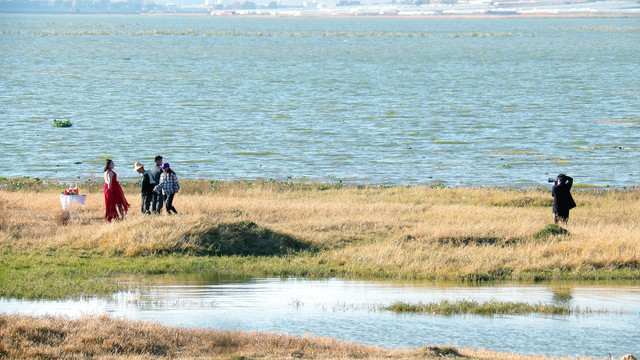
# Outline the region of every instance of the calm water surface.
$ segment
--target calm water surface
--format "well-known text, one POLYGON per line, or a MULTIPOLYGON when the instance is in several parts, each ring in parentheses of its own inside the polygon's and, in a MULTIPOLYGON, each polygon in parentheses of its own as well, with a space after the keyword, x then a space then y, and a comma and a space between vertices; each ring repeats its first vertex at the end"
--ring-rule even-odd
POLYGON ((638 185, 640 149, 640 22, 636 19, 502 19, 480 20, 425 19, 287 19, 0 15, 0 176, 37 176, 63 180, 88 179, 101 173, 104 157, 114 158, 121 178, 135 178, 130 165, 139 160, 149 163, 156 153, 164 154, 181 177, 222 179, 269 178, 368 183, 535 186, 561 171, 573 175, 578 183, 620 186, 638 185), (69 118, 75 126, 68 129, 52 128, 52 120, 69 118))
POLYGON ((85 314, 106 314, 172 325, 250 331, 254 330, 299 335, 309 334, 392 348, 434 345, 451 345, 531 354, 608 357, 610 353, 616 358, 628 353, 640 353, 640 285, 636 283, 620 284, 584 283, 580 284, 504 285, 470 287, 448 284, 401 283, 330 280, 278 279, 233 279, 199 277, 187 279, 168 279, 136 291, 119 293, 107 300, 95 299, 64 302, 0 300, 0 311, 42 314, 63 314, 76 317, 85 314), (378 306, 400 301, 415 303, 444 300, 464 299, 555 303, 606 312, 566 316, 541 315, 453 316, 398 314, 381 310, 378 306))

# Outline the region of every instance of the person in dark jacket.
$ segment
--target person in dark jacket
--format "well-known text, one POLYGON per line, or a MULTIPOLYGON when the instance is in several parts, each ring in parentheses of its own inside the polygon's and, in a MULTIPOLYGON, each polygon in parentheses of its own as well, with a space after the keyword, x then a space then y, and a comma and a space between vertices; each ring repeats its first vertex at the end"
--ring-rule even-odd
POLYGON ((136 171, 142 176, 141 189, 141 210, 143 214, 151 214, 150 209, 156 183, 152 175, 151 171, 144 169, 144 165, 137 161, 134 165, 134 171, 136 171))
POLYGON ((576 207, 576 204, 570 192, 572 186, 573 180, 572 178, 563 174, 559 174, 556 178, 552 190, 552 195, 554 199, 553 206, 553 212, 555 216, 554 222, 557 224, 559 221, 566 224, 568 220, 570 210, 576 207))
MULTIPOLYGON (((151 167, 151 171, 152 177, 156 184, 158 184, 160 180, 160 177, 163 172, 162 166, 163 164, 163 157, 159 155, 155 157, 155 164, 151 167)), ((162 211, 164 200, 163 196, 161 192, 153 192, 152 201, 151 211, 158 214, 162 211)))

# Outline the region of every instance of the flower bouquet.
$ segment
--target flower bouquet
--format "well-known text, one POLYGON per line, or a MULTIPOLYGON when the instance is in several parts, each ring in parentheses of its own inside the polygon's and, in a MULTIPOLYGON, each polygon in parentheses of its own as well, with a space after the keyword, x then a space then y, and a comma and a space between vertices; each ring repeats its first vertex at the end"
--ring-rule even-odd
POLYGON ((77 185, 74 185, 76 186, 72 188, 70 185, 69 189, 64 191, 64 195, 78 195, 79 193, 77 185))

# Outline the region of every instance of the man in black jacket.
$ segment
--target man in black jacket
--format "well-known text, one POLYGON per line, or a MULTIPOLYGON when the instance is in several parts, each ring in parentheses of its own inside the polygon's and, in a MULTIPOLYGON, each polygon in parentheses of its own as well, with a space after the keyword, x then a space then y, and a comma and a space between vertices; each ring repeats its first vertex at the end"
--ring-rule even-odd
POLYGON ((134 171, 137 171, 143 177, 141 185, 141 210, 143 214, 150 214, 150 208, 152 200, 153 194, 154 194, 153 190, 156 184, 153 178, 151 171, 145 170, 143 164, 136 162, 134 165, 134 171))
POLYGON ((552 190, 552 196, 554 197, 553 208, 553 212, 555 215, 555 221, 556 225, 560 221, 566 224, 569 217, 569 211, 576 206, 576 204, 570 192, 572 186, 573 180, 572 178, 563 174, 559 174, 556 178, 552 190))

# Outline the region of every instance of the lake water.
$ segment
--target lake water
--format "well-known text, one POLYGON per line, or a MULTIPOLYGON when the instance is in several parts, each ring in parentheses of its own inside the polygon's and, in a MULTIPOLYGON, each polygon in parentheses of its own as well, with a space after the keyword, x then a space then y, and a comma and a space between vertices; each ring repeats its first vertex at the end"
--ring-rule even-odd
POLYGON ((159 283, 143 287, 136 291, 118 293, 107 299, 89 299, 78 301, 34 301, 0 300, 0 313, 61 314, 75 317, 85 314, 104 314, 177 326, 285 333, 301 336, 307 334, 330 337, 353 342, 378 345, 389 348, 407 347, 412 348, 434 345, 450 345, 531 354, 607 357, 617 358, 628 353, 640 354, 640 285, 636 283, 556 283, 535 285, 509 284, 470 287, 452 284, 371 282, 362 281, 286 279, 232 279, 216 276, 167 279, 159 283), (387 305, 399 301, 412 303, 444 300, 473 299, 481 302, 493 300, 555 303, 605 312, 563 316, 552 315, 448 316, 417 314, 398 314, 380 309, 380 305, 387 305))
POLYGON ((630 186, 639 185, 640 131, 640 20, 634 19, 339 19, 0 15, 0 177, 28 176, 68 180, 93 178, 101 173, 105 157, 114 158, 120 176, 126 180, 136 178, 131 168, 135 160, 150 164, 154 155, 162 153, 181 177, 190 178, 241 179, 267 178, 366 183, 531 186, 544 185, 547 178, 563 171, 573 176, 578 184, 630 186), (52 128, 53 119, 71 119, 73 128, 52 128))

